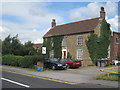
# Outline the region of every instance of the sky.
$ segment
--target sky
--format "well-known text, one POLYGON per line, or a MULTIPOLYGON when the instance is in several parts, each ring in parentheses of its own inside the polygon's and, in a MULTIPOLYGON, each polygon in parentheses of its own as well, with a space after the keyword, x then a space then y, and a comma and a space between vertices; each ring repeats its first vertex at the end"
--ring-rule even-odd
POLYGON ((43 42, 43 38, 42 38, 47 31, 51 28, 51 23, 52 19, 56 19, 56 21, 57 25, 66 24, 64 23, 69 23, 82 20, 99 17, 100 13, 100 8, 102 5, 105 9, 106 14, 106 18, 107 22, 111 24, 111 27, 112 31, 117 32, 118 32, 118 3, 109 1, 107 2, 71 2, 51 2, 48 0, 50 2, 44 2, 44 0, 41 1, 43 2, 31 1, 33 2, 28 2, 25 0, 23 1, 25 2, 19 2, 21 1, 15 2, 14 0, 11 2, 3 1, 0 5, 0 39, 4 40, 8 35, 14 36, 18 34, 18 39, 23 43, 28 42, 26 41, 31 41, 34 43, 41 43, 43 42))

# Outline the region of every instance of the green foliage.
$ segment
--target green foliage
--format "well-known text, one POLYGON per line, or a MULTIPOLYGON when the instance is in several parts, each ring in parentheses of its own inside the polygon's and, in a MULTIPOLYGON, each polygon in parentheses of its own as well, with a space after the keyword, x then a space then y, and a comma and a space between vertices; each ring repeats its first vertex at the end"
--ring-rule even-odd
POLYGON ((62 42, 63 36, 53 36, 55 37, 44 38, 43 46, 47 47, 47 54, 44 56, 47 58, 49 58, 50 54, 50 51, 53 50, 54 50, 54 57, 57 58, 61 58, 62 54, 62 44, 61 46, 62 42))
POLYGON ((108 54, 108 49, 110 42, 110 35, 111 33, 110 28, 110 24, 107 23, 105 19, 103 19, 102 22, 100 32, 101 36, 100 34, 100 40, 101 40, 100 44, 101 54, 100 52, 99 57, 103 58, 107 58, 108 54))
POLYGON ((72 59, 72 56, 68 51, 67 55, 67 59, 68 58, 72 59))
POLYGON ((11 54, 20 56, 31 55, 37 54, 37 49, 36 51, 33 47, 33 43, 30 41, 26 42, 25 44, 21 44, 21 43, 18 38, 18 35, 17 35, 13 37, 12 37, 9 35, 10 36, 6 37, 2 44, 2 54, 4 55, 11 54))
POLYGON ((9 36, 5 38, 4 42, 2 44, 2 52, 3 56, 5 54, 11 54, 12 53, 11 46, 11 39, 10 34, 9 36))
POLYGON ((116 81, 120 81, 119 76, 120 75, 115 75, 107 73, 108 74, 101 74, 97 76, 96 77, 97 80, 103 80, 116 81))
POLYGON ((98 59, 98 51, 99 47, 97 41, 99 39, 97 35, 96 34, 92 34, 88 37, 88 41, 86 41, 86 44, 88 48, 90 54, 90 58, 91 58, 94 64, 95 64, 97 59, 98 59))
POLYGON ((43 44, 44 47, 45 45, 46 49, 46 53, 45 57, 48 58, 49 58, 50 54, 49 56, 50 53, 49 53, 52 48, 51 44, 52 42, 52 40, 50 36, 49 38, 45 38, 43 44))
POLYGON ((24 55, 34 55, 35 51, 36 52, 34 48, 33 47, 33 43, 30 41, 29 41, 25 43, 23 47, 24 48, 23 51, 24 55))
POLYGON ((2 56, 2 64, 5 65, 16 66, 20 66, 20 61, 24 58, 21 56, 9 55, 6 55, 2 56))
POLYGON ((2 56, 2 65, 16 66, 18 67, 29 68, 33 68, 34 66, 35 65, 36 65, 38 61, 39 61, 43 62, 44 60, 43 56, 42 55, 38 55, 26 56, 21 56, 9 55, 6 55, 2 56))
POLYGON ((97 59, 103 58, 107 58, 108 54, 108 49, 110 42, 110 35, 111 33, 110 28, 110 24, 107 23, 105 19, 103 19, 102 22, 100 32, 100 36, 99 38, 96 34, 92 34, 88 37, 88 41, 87 39, 86 44, 88 48, 89 54, 90 52, 90 57, 95 65, 95 62, 96 64, 97 59))
POLYGON ((23 56, 25 57, 21 60, 20 65, 22 68, 32 68, 33 66, 33 56, 23 56))
POLYGON ((62 56, 62 44, 63 36, 54 36, 53 39, 53 46, 54 44, 53 48, 54 52, 54 57, 57 58, 61 58, 62 56))
POLYGON ((35 55, 31 56, 23 56, 25 57, 21 60, 20 65, 22 68, 33 68, 34 66, 35 65, 36 65, 38 61, 39 61, 43 62, 44 60, 43 56, 39 55, 35 55))

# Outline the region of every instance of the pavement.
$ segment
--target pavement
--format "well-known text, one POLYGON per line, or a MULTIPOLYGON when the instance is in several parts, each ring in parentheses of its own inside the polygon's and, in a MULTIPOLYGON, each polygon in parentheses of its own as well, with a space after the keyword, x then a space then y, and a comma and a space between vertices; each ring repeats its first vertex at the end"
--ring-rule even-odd
POLYGON ((0 66, 1 69, 2 67, 2 69, 16 72, 21 73, 32 75, 43 77, 45 77, 55 79, 64 81, 71 82, 79 84, 84 84, 101 85, 110 87, 114 88, 118 88, 118 82, 116 81, 98 80, 95 80, 95 76, 101 74, 105 72, 101 72, 100 69, 105 69, 102 67, 103 68, 99 67, 101 68, 97 67, 92 67, 94 66, 90 67, 86 67, 82 68, 84 67, 77 69, 73 69, 63 70, 47 71, 41 72, 35 71, 31 71, 26 69, 16 68, 4 66, 0 66))

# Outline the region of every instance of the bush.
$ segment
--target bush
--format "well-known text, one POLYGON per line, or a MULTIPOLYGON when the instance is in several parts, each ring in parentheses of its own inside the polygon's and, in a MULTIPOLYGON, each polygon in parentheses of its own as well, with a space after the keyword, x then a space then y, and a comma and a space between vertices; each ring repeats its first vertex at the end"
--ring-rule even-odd
POLYGON ((23 56, 25 57, 21 60, 20 65, 21 67, 26 68, 32 68, 33 66, 33 56, 23 56))
POLYGON ((19 68, 20 64, 20 61, 24 58, 21 56, 9 55, 6 55, 2 56, 2 65, 7 65, 14 66, 18 66, 19 68))
POLYGON ((36 65, 38 61, 44 62, 42 61, 44 60, 43 57, 40 55, 35 55, 33 56, 23 56, 25 57, 21 60, 20 65, 21 67, 26 68, 33 68, 34 66, 35 65, 36 65))
POLYGON ((38 61, 39 61, 43 62, 44 60, 43 56, 42 55, 38 55, 26 56, 22 57, 24 56, 7 55, 3 55, 5 56, 2 56, 2 65, 16 66, 26 68, 33 68, 34 66, 35 65, 36 65, 38 61))

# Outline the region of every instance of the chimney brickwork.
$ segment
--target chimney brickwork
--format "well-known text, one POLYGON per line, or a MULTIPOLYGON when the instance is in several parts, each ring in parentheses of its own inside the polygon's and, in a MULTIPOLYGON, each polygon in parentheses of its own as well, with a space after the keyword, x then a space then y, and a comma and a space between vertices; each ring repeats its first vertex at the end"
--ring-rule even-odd
POLYGON ((100 16, 103 20, 105 18, 105 14, 104 7, 101 7, 100 16))
POLYGON ((52 25, 50 26, 55 27, 56 26, 56 22, 55 19, 52 19, 52 24, 51 22, 52 25))

